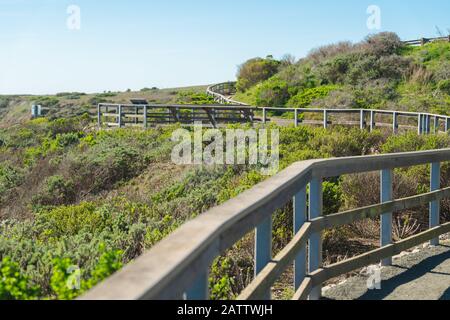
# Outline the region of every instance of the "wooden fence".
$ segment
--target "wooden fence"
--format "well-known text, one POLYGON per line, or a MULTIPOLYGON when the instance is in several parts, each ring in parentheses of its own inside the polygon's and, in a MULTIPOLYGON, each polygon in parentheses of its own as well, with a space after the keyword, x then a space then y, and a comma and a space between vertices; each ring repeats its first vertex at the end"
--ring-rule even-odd
POLYGON ((425 44, 440 41, 446 41, 450 42, 450 34, 449 36, 432 38, 423 38, 415 40, 413 40, 403 41, 403 43, 407 45, 418 46, 424 46, 425 44))
POLYGON ((219 256, 249 233, 255 230, 255 278, 247 288, 239 295, 238 299, 269 299, 271 288, 290 264, 295 264, 293 287, 295 291, 294 299, 319 299, 321 294, 321 285, 327 280, 368 265, 382 261, 383 265, 390 265, 392 256, 428 241, 438 245, 440 235, 450 232, 450 222, 439 226, 440 200, 450 197, 450 188, 440 189, 440 163, 450 161, 450 149, 431 151, 307 161, 296 163, 278 174, 220 206, 214 208, 187 223, 133 262, 86 294, 83 299, 208 299, 208 272, 213 260, 219 256), (324 267, 322 263, 321 233, 325 230, 365 219, 381 217, 381 239, 380 248, 357 257, 324 267), (380 170, 381 203, 367 207, 323 216, 322 183, 326 178, 380 170), (430 186, 431 192, 403 199, 393 200, 392 193, 393 169, 400 168, 429 164, 431 168, 430 186), (429 203, 430 230, 396 243, 392 242, 392 212, 421 206, 429 203), (293 207, 293 240, 276 256, 272 257, 272 219, 274 211, 290 203, 293 207))
POLYGON ((254 113, 257 108, 248 106, 236 105, 149 105, 117 104, 98 104, 98 127, 127 127, 131 126, 145 128, 156 125, 177 123, 188 124, 193 124, 197 122, 206 123, 214 127, 224 123, 253 123, 254 119, 254 113))
POLYGON ((224 82, 226 83, 221 83, 213 85, 207 88, 207 94, 211 96, 215 99, 216 102, 223 104, 239 105, 244 106, 248 106, 247 104, 234 100, 229 97, 233 96, 236 92, 236 82, 224 82))
POLYGON ((418 134, 425 134, 443 132, 450 132, 450 117, 442 115, 401 111, 360 109, 312 109, 290 108, 261 108, 262 112, 262 122, 267 124, 271 119, 267 116, 271 112, 280 115, 292 114, 292 119, 284 119, 284 123, 293 123, 296 127, 303 124, 318 125, 328 128, 332 125, 343 125, 358 126, 362 129, 368 129, 371 131, 377 128, 384 127, 388 127, 392 128, 394 134, 398 134, 399 130, 417 129, 418 134), (339 115, 345 115, 339 119, 339 115))

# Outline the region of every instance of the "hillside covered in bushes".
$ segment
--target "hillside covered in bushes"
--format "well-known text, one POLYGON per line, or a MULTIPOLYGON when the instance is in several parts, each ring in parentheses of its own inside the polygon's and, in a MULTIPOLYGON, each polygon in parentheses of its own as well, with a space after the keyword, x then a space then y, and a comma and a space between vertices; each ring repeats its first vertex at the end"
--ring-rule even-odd
POLYGON ((378 109, 385 109, 448 114, 450 106, 450 43, 446 41, 431 43, 421 47, 405 46, 395 33, 381 33, 370 37, 359 43, 343 42, 314 49, 307 57, 297 61, 288 55, 280 61, 275 60, 270 55, 266 58, 255 58, 246 62, 239 67, 236 99, 263 107, 296 107, 378 109))
MULTIPOLYGON (((170 139, 177 125, 141 130, 135 129, 98 130, 88 112, 100 101, 121 102, 138 95, 151 101, 201 104, 212 102, 202 87, 176 90, 143 89, 139 94, 131 92, 90 95, 71 93, 39 97, 5 97, 0 116, 0 299, 73 299, 109 276, 153 246, 185 222, 230 199, 265 179, 258 167, 249 165, 205 166, 180 166, 172 163, 170 158, 174 142, 170 139), (29 120, 25 115, 34 100, 47 105, 52 111, 44 118, 29 120), (82 280, 74 289, 67 288, 67 283, 73 283, 75 275, 82 280), (20 122, 10 122, 18 114, 24 115, 20 122)), ((251 60, 240 67, 237 98, 263 106, 317 106, 359 108, 385 108, 446 113, 450 102, 448 86, 450 68, 449 43, 437 43, 418 48, 404 47, 394 34, 379 34, 359 44, 344 43, 318 49, 296 63, 290 56, 280 62, 271 58, 251 60)), ((377 130, 370 132, 353 128, 334 126, 328 130, 310 127, 281 127, 271 124, 272 128, 280 129, 280 170, 295 162, 312 159, 435 149, 450 147, 450 137, 446 134, 419 136, 413 132, 392 136, 390 131, 377 130)), ((210 290, 212 299, 234 298, 251 280, 253 275, 253 234, 249 234, 213 264, 210 275, 210 290)), ((379 202, 379 173, 334 177, 324 182, 324 214, 330 214, 379 202)), ((379 220, 373 219, 324 232, 324 260, 326 264, 363 253, 378 246, 379 220)), ((395 171, 394 196, 400 198, 429 191, 429 166, 421 166, 395 171)), ((428 228, 427 208, 422 207, 395 213, 393 228, 395 239, 401 239, 428 228)), ((273 249, 275 255, 292 237, 292 204, 288 205, 274 214, 273 249)), ((291 297, 292 269, 274 287, 274 296, 282 299, 291 297)), ((450 167, 444 163, 442 170, 443 187, 450 186, 450 167)), ((442 218, 450 222, 450 201, 442 201, 442 218)), ((248 128, 248 125, 235 125, 231 128, 248 128)))

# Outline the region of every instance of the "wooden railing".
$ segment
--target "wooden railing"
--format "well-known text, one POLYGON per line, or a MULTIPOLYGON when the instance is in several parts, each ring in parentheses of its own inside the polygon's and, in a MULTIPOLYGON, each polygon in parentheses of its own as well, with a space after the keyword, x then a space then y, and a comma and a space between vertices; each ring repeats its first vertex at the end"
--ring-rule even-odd
POLYGON ((289 265, 295 264, 293 287, 295 291, 294 299, 320 299, 322 284, 329 279, 368 265, 382 261, 382 265, 389 265, 393 255, 428 241, 438 245, 440 235, 450 232, 450 222, 439 226, 440 200, 450 197, 450 188, 440 189, 440 163, 450 161, 450 149, 442 150, 297 162, 278 174, 220 206, 214 208, 187 223, 126 267, 86 294, 83 299, 208 299, 208 272, 213 260, 255 229, 255 278, 247 288, 239 295, 238 299, 269 299, 272 286, 289 265), (324 267, 322 263, 321 234, 323 230, 348 224, 359 220, 381 217, 381 239, 380 248, 357 257, 324 267), (322 185, 324 179, 350 174, 369 172, 380 171, 381 203, 367 207, 323 216, 322 185), (393 169, 425 164, 431 164, 430 192, 405 199, 393 200, 392 195, 393 169), (392 212, 420 206, 430 205, 430 230, 396 243, 392 242, 392 212), (272 217, 275 210, 285 207, 290 202, 293 207, 293 239, 276 257, 272 257, 272 217))
POLYGON ((439 37, 433 38, 423 38, 415 40, 413 40, 403 41, 403 43, 407 45, 418 46, 422 46, 428 43, 430 43, 440 41, 446 41, 450 42, 450 35, 448 36, 439 37))
POLYGON ((207 123, 215 127, 223 123, 252 123, 254 120, 254 111, 258 108, 249 106, 237 105, 144 105, 122 104, 99 104, 97 112, 98 114, 98 125, 100 128, 104 126, 109 127, 125 127, 132 126, 146 128, 153 125, 178 123, 187 124, 193 124, 197 122, 207 123))
POLYGON ((236 92, 236 82, 224 82, 226 83, 221 83, 210 86, 207 89, 207 94, 213 97, 216 102, 223 104, 229 104, 236 105, 247 106, 247 104, 231 99, 230 96, 233 96, 236 92))
POLYGON ((270 121, 268 114, 269 112, 278 113, 284 115, 289 113, 293 115, 292 119, 284 119, 285 122, 292 122, 296 127, 304 124, 319 125, 327 128, 331 125, 353 125, 358 126, 362 129, 368 129, 371 131, 379 127, 391 127, 394 134, 398 133, 399 129, 417 129, 418 134, 425 134, 443 132, 449 132, 450 128, 450 116, 425 113, 421 113, 401 111, 360 109, 323 109, 279 108, 261 108, 262 112, 262 122, 266 123, 270 121), (345 120, 331 118, 337 115, 343 115, 348 118, 345 120), (349 122, 349 116, 357 119, 349 122), (311 119, 304 119, 308 114, 311 119))

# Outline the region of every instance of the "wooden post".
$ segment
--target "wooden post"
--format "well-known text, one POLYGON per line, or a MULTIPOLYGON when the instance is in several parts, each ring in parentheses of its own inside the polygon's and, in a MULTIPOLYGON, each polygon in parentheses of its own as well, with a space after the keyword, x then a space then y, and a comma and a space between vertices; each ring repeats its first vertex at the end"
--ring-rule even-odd
POLYGON ((298 115, 299 117, 298 109, 295 109, 295 118, 294 116, 295 120, 295 127, 298 127, 299 125, 299 120, 298 115))
POLYGON ((447 117, 445 120, 445 131, 448 135, 450 128, 450 118, 447 117))
POLYGON ((394 112, 393 115, 393 131, 394 135, 398 133, 398 127, 399 129, 398 120, 398 116, 397 112, 394 112))
MULTIPOLYGON (((390 202, 393 198, 393 172, 391 169, 387 169, 381 171, 381 203, 390 202)), ((381 247, 392 244, 392 212, 381 214, 381 247)), ((382 260, 381 265, 384 266, 388 266, 392 265, 392 258, 389 258, 382 260)))
POLYGON ((370 116, 370 129, 371 133, 375 128, 376 126, 375 119, 375 112, 372 110, 371 109, 370 116))
POLYGON ((98 127, 100 130, 102 123, 101 119, 102 119, 101 109, 101 105, 99 103, 97 108, 98 116, 98 120, 97 118, 98 123, 98 127))
POLYGON ((122 105, 119 105, 117 111, 118 109, 118 114, 117 119, 118 127, 121 128, 122 126, 122 105))
MULTIPOLYGON (((304 188, 297 194, 296 194, 293 200, 294 224, 294 235, 297 234, 305 222, 306 220, 306 188, 304 188)), ((299 288, 305 277, 306 271, 306 244, 301 250, 295 259, 294 264, 294 287, 295 291, 299 288)))
POLYGON ((148 126, 147 120, 148 112, 148 107, 146 104, 144 107, 143 122, 143 126, 145 130, 148 126))
POLYGON ((267 113, 266 108, 263 108, 263 124, 266 124, 267 120, 267 113))
POLYGON ((207 300, 209 297, 209 286, 208 275, 209 273, 210 272, 206 271, 201 273, 195 281, 193 285, 186 293, 186 299, 189 300, 207 300))
MULTIPOLYGON (((436 227, 440 225, 440 201, 434 201, 430 203, 430 213, 429 220, 430 228, 436 227)), ((435 191, 440 189, 440 163, 431 163, 431 178, 430 187, 431 191, 435 191)), ((439 245, 439 238, 431 240, 430 244, 435 246, 439 245)))
POLYGON ((434 116, 434 126, 433 130, 434 134, 437 134, 439 131, 439 118, 436 116, 434 116))
MULTIPOLYGON (((309 206, 309 219, 311 220, 322 216, 323 206, 323 202, 322 179, 314 178, 310 183, 309 206)), ((309 242, 309 274, 321 268, 322 264, 322 245, 321 232, 311 235, 309 242)), ((311 292, 309 299, 312 300, 317 300, 321 298, 321 286, 316 286, 311 292)))
POLYGON ((138 124, 138 120, 137 115, 139 114, 139 110, 138 108, 140 107, 136 106, 135 107, 135 116, 136 116, 134 120, 134 123, 135 125, 138 124))
POLYGON ((431 117, 430 115, 426 115, 426 134, 430 134, 431 132, 431 117))
MULTIPOLYGON (((255 239, 255 276, 259 274, 266 266, 271 260, 272 256, 272 216, 270 216, 256 228, 255 239)), ((271 296, 270 288, 264 295, 263 300, 270 300, 271 296)))
POLYGON ((366 125, 365 118, 365 110, 362 109, 360 112, 360 129, 363 130, 365 129, 365 123, 366 125))
POLYGON ((323 115, 323 123, 324 129, 327 129, 328 127, 328 111, 326 110, 324 110, 323 115))
POLYGON ((423 130, 421 129, 423 128, 422 125, 423 125, 422 118, 422 114, 418 114, 418 135, 422 135, 423 130))

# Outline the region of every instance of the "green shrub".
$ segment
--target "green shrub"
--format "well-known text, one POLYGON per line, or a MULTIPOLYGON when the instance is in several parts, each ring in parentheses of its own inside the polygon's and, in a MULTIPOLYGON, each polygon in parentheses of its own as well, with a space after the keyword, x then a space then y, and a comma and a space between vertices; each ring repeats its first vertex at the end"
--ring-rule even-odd
POLYGON ((438 90, 439 90, 443 93, 450 95, 450 79, 446 79, 448 80, 441 80, 438 84, 438 90))
POLYGON ((39 295, 39 291, 37 287, 30 284, 30 280, 20 272, 19 265, 11 261, 11 258, 5 257, 0 263, 0 300, 29 300, 36 299, 39 295))
POLYGON ((268 56, 266 59, 258 58, 251 59, 247 61, 239 67, 237 78, 238 78, 237 85, 237 91, 243 92, 249 89, 259 83, 270 78, 278 71, 280 64, 281 63, 268 56))
POLYGON ((81 270, 72 263, 71 259, 67 258, 63 259, 59 258, 53 260, 53 273, 51 279, 50 284, 55 296, 59 300, 71 300, 76 298, 102 281, 117 271, 122 267, 122 251, 118 250, 106 251, 105 246, 101 245, 99 249, 101 255, 94 269, 86 280, 82 278, 81 270))
POLYGON ((103 212, 97 209, 97 207, 92 203, 85 202, 78 205, 66 206, 61 206, 47 211, 43 211, 38 214, 37 219, 38 224, 44 229, 43 234, 47 237, 55 237, 57 238, 72 235, 76 235, 83 230, 93 233, 102 229, 108 221, 107 217, 103 216, 103 212))
POLYGON ((283 107, 287 102, 289 98, 288 84, 284 81, 276 77, 274 77, 258 86, 256 93, 256 102, 257 106, 262 107, 283 107))
POLYGON ((35 100, 35 104, 40 105, 43 107, 48 108, 54 107, 54 106, 58 105, 60 101, 59 100, 57 97, 51 96, 45 96, 43 97, 39 97, 39 98, 35 100))
POLYGON ((73 181, 65 178, 59 175, 58 175, 47 178, 44 183, 44 189, 38 195, 33 198, 33 205, 38 206, 63 205, 71 203, 75 200, 76 196, 73 181))
POLYGON ((0 200, 2 196, 6 191, 15 187, 22 183, 23 181, 24 176, 20 169, 16 168, 11 165, 7 163, 0 163, 0 200))
POLYGON ((291 98, 288 103, 288 107, 299 108, 303 108, 309 106, 314 101, 321 98, 328 96, 330 92, 338 89, 340 87, 332 85, 327 86, 322 86, 309 89, 299 93, 291 98))
POLYGON ((190 91, 184 92, 186 91, 182 91, 177 94, 176 104, 189 104, 202 105, 215 104, 214 98, 202 92, 201 93, 190 91))

